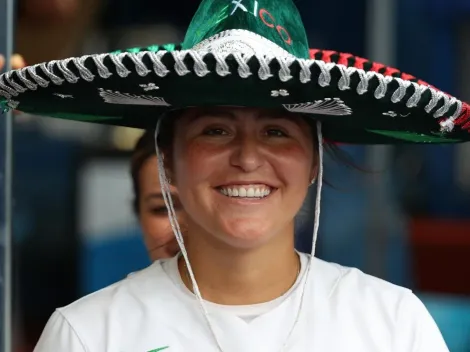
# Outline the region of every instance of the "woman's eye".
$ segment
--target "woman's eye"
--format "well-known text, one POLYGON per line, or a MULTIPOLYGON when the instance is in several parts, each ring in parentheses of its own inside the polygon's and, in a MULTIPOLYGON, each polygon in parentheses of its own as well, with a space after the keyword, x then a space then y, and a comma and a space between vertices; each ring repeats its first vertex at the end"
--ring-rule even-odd
POLYGON ((276 137, 285 137, 288 135, 285 132, 279 129, 273 128, 271 128, 266 130, 266 134, 269 136, 276 137))
POLYGON ((150 212, 155 215, 163 215, 167 214, 167 210, 166 206, 161 206, 163 207, 155 207, 150 209, 150 212))
MULTIPOLYGON (((159 216, 167 215, 168 211, 166 206, 164 205, 160 206, 151 207, 148 209, 150 213, 154 215, 159 216)), ((177 211, 181 210, 182 208, 182 206, 180 202, 176 199, 174 199, 173 206, 174 210, 177 211)))
POLYGON ((223 129, 219 128, 208 128, 210 129, 205 129, 203 133, 204 135, 215 136, 227 135, 229 133, 223 129))

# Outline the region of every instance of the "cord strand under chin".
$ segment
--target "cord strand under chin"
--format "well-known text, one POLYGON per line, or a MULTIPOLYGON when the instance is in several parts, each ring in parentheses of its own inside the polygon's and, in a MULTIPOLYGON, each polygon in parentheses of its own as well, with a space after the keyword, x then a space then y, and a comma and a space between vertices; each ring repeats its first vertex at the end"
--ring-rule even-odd
POLYGON ((210 331, 217 345, 219 352, 223 352, 210 319, 208 310, 206 308, 191 266, 187 252, 185 247, 183 238, 174 207, 169 184, 165 171, 163 157, 158 146, 158 136, 163 118, 160 118, 157 123, 155 134, 155 147, 157 159, 159 179, 165 204, 168 211, 168 215, 171 227, 178 243, 185 262, 187 271, 193 288, 194 293, 198 302, 210 331))
POLYGON ((318 235, 320 219, 321 207, 321 195, 323 183, 323 173, 324 169, 323 164, 323 159, 324 153, 322 131, 322 126, 320 121, 318 121, 317 124, 318 151, 319 157, 318 166, 317 189, 317 193, 316 195, 315 206, 314 225, 312 243, 311 255, 313 258, 315 254, 318 235))
POLYGON ((308 278, 313 265, 313 260, 315 253, 316 245, 318 234, 320 217, 321 195, 323 176, 323 146, 322 127, 321 122, 317 121, 317 128, 318 150, 319 156, 318 167, 317 190, 315 206, 314 225, 313 234, 311 255, 308 262, 306 271, 302 280, 301 288, 300 301, 297 312, 295 321, 281 350, 281 352, 285 351, 290 341, 290 338, 296 327, 301 315, 307 283, 309 282, 308 278))

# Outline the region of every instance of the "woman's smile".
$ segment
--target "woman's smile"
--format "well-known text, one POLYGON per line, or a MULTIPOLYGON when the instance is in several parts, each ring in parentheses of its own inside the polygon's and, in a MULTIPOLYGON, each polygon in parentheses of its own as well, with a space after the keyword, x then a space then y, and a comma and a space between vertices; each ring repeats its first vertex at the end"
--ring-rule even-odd
POLYGON ((238 198, 261 199, 267 197, 276 189, 266 184, 231 184, 233 185, 228 185, 217 187, 220 193, 228 197, 233 198, 238 198))
POLYGON ((264 185, 257 184, 255 185, 235 185, 220 187, 216 188, 217 193, 222 196, 225 203, 232 204, 255 205, 265 204, 269 200, 270 200, 275 193, 279 189, 264 185))

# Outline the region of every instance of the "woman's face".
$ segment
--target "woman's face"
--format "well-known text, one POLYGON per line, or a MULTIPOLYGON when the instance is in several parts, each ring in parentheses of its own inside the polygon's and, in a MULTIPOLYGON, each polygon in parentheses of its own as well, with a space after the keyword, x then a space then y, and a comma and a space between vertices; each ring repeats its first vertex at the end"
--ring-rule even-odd
POLYGON ((185 111, 176 123, 171 172, 178 188, 179 196, 188 216, 189 228, 210 236, 231 246, 243 248, 250 248, 266 242, 281 232, 292 234, 294 217, 301 207, 311 180, 316 176, 317 163, 310 127, 305 121, 294 115, 265 109, 227 108, 201 109, 197 108, 185 111))
MULTIPOLYGON (((139 185, 140 189, 139 202, 139 218, 144 237, 146 247, 152 260, 156 260, 165 258, 172 257, 179 251, 179 247, 177 243, 169 221, 166 207, 163 198, 160 185, 157 164, 156 156, 152 156, 146 160, 141 169, 139 175, 139 185)), ((178 217, 179 224, 182 229, 184 228, 184 221, 176 189, 172 186, 170 186, 174 204, 178 217)))

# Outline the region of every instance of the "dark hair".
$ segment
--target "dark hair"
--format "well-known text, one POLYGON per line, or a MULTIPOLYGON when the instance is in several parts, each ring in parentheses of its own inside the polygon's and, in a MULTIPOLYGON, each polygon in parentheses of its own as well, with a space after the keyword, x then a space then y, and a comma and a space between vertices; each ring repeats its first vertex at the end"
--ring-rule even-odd
MULTIPOLYGON (((140 172, 145 162, 152 156, 156 155, 155 136, 155 130, 146 130, 139 139, 136 144, 132 153, 130 170, 134 195, 132 206, 134 212, 137 216, 140 212, 139 203, 140 205, 140 172)), ((182 110, 167 113, 162 123, 158 139, 159 148, 164 152, 170 150, 171 145, 173 138, 174 119, 178 116, 171 116, 182 110)))
POLYGON ((139 214, 140 210, 139 208, 140 200, 140 172, 145 162, 156 153, 155 148, 154 130, 146 130, 137 142, 132 154, 131 159, 130 173, 131 173, 134 196, 132 206, 135 214, 139 214))

